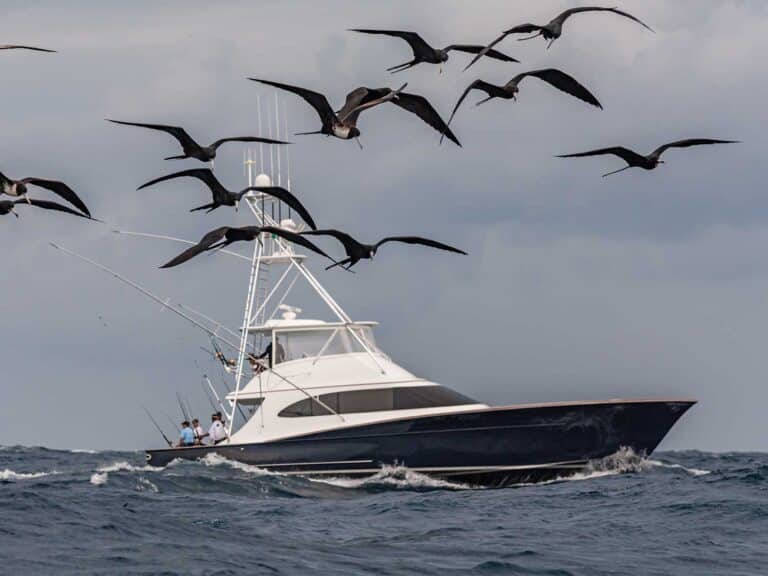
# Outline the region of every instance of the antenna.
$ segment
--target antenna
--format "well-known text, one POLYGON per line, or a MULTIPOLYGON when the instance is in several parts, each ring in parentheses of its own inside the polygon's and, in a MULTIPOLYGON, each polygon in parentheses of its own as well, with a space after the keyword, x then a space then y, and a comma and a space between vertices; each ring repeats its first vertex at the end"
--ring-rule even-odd
MULTIPOLYGON (((257 100, 257 119, 259 135, 262 136, 263 132, 262 127, 261 110, 261 106, 260 95, 258 92, 256 96, 257 100)), ((260 172, 263 173, 264 171, 263 143, 259 143, 260 172)))

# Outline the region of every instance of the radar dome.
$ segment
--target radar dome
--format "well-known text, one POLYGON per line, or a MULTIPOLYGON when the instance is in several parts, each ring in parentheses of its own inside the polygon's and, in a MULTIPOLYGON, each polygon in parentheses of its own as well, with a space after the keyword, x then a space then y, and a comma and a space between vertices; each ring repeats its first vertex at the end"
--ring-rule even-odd
POLYGON ((262 173, 262 174, 257 175, 254 181, 254 186, 265 187, 272 186, 272 182, 270 177, 266 174, 262 173))

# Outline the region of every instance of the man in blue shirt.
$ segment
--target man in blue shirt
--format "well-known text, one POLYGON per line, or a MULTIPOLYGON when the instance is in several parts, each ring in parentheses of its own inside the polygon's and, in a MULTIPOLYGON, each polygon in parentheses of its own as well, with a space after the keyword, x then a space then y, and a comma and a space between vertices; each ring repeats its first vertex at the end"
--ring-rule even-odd
POLYGON ((195 434, 188 421, 185 421, 181 423, 182 428, 180 434, 180 439, 176 447, 189 447, 195 445, 195 434))

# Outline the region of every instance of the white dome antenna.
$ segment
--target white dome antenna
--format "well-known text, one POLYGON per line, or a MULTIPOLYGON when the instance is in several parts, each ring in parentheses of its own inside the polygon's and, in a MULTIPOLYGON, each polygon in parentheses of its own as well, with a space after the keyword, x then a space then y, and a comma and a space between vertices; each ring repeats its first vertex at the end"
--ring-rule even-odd
POLYGON ((292 306, 285 304, 281 304, 277 307, 283 312, 282 316, 284 320, 295 320, 298 314, 302 312, 302 308, 292 306))

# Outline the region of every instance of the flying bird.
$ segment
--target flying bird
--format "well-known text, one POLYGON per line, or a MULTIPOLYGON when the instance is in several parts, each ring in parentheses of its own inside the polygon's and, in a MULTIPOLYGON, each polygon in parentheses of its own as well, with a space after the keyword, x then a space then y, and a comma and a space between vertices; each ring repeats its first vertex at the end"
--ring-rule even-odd
POLYGON ((56 194, 77 208, 85 215, 90 218, 91 214, 89 210, 85 204, 75 192, 67 185, 59 181, 30 177, 19 180, 13 180, 0 173, 0 194, 4 194, 15 197, 24 197, 27 193, 28 186, 37 186, 48 190, 56 194))
POLYGON ((288 241, 302 246, 333 261, 329 256, 312 242, 300 235, 281 228, 252 226, 238 227, 229 227, 225 226, 213 230, 204 235, 199 243, 189 248, 159 268, 170 268, 181 264, 204 252, 223 248, 235 242, 256 240, 262 233, 272 234, 288 241))
POLYGON ((179 159, 194 158, 203 162, 209 162, 215 159, 218 148, 223 144, 229 142, 255 142, 269 144, 290 144, 287 142, 259 137, 253 137, 249 136, 224 138, 218 140, 207 146, 201 146, 181 127, 156 124, 139 123, 107 119, 110 122, 117 124, 141 127, 166 132, 175 138, 181 146, 184 153, 180 155, 167 157, 165 160, 172 160, 179 159))
POLYGON ((557 69, 541 69, 518 74, 505 85, 499 86, 478 79, 467 87, 457 102, 454 108, 448 123, 450 125, 458 109, 471 90, 482 90, 489 96, 476 104, 477 106, 495 98, 510 99, 516 100, 519 92, 519 86, 522 80, 529 76, 537 78, 546 82, 552 86, 585 102, 602 109, 602 105, 591 92, 571 76, 557 69))
POLYGON ((248 79, 291 92, 300 96, 314 108, 320 117, 322 124, 321 130, 300 134, 323 134, 347 140, 359 137, 361 133, 357 126, 359 114, 364 110, 386 102, 390 102, 414 114, 440 133, 444 134, 457 145, 462 146, 426 98, 421 96, 402 92, 407 83, 397 90, 386 88, 373 89, 364 87, 357 88, 347 95, 345 104, 339 111, 335 112, 324 95, 302 88, 265 80, 250 78, 248 79))
POLYGON ((6 215, 11 213, 19 219, 19 215, 15 211, 16 206, 28 205, 44 209, 62 212, 88 219, 92 218, 63 205, 54 202, 43 200, 39 200, 27 198, 11 201, 7 200, 0 201, 0 215, 6 215))
POLYGON ((407 236, 387 237, 374 244, 364 244, 359 242, 346 233, 333 229, 303 231, 301 235, 322 235, 334 237, 342 244, 346 252, 347 258, 331 265, 325 269, 327 270, 337 266, 341 266, 348 270, 362 259, 373 259, 379 247, 388 242, 397 242, 416 245, 421 245, 460 254, 467 255, 464 251, 436 241, 416 236, 407 236))
POLYGON ((563 26, 566 20, 575 14, 587 12, 611 12, 632 20, 653 32, 653 29, 637 18, 628 13, 615 8, 601 7, 579 7, 566 10, 548 23, 543 26, 529 23, 520 25, 507 30, 481 51, 477 55, 465 68, 465 71, 495 46, 510 34, 528 34, 535 33, 534 35, 520 40, 529 40, 540 36, 549 41, 547 49, 562 35, 563 30, 563 26))
POLYGON ((212 193, 212 202, 192 209, 191 212, 205 210, 209 213, 222 206, 230 206, 237 207, 243 196, 251 191, 261 192, 283 202, 298 213, 311 228, 317 228, 310 214, 299 200, 290 192, 282 187, 272 186, 254 186, 248 187, 238 192, 231 192, 222 185, 210 169, 206 168, 185 170, 157 178, 142 185, 137 189, 140 190, 161 182, 184 177, 193 177, 205 183, 212 193))
POLYGON ((638 167, 647 170, 652 170, 658 167, 658 165, 665 162, 659 158, 665 151, 671 148, 685 148, 693 146, 717 144, 724 144, 737 143, 740 141, 709 139, 686 139, 662 145, 648 155, 644 156, 624 147, 612 147, 600 149, 579 153, 563 155, 557 156, 561 158, 570 158, 594 156, 612 154, 623 159, 628 165, 621 169, 613 171, 603 175, 603 177, 618 173, 633 167, 638 167))
POLYGON ((38 47, 23 45, 0 45, 0 50, 5 50, 20 49, 34 51, 45 52, 50 53, 54 53, 57 51, 38 47))
MULTIPOLYGON (((448 61, 450 51, 458 51, 477 54, 485 48, 481 45, 475 45, 453 44, 441 49, 433 48, 417 33, 407 31, 360 29, 350 29, 350 31, 367 34, 378 35, 385 35, 400 38, 408 43, 413 53, 413 60, 387 69, 387 71, 394 73, 402 71, 422 63, 439 64, 442 74, 442 64, 448 61)), ((484 56, 506 62, 520 62, 515 59, 495 50, 488 50, 484 56)))

